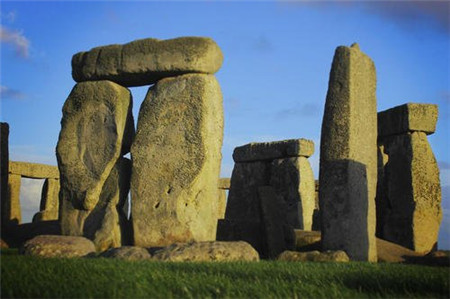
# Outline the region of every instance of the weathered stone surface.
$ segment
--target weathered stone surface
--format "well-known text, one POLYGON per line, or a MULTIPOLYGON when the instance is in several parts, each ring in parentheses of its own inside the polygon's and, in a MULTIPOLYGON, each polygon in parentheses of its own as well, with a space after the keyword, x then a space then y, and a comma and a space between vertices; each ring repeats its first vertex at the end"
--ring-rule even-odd
POLYGON ((61 130, 56 151, 61 178, 61 200, 70 200, 76 209, 92 210, 97 203, 104 183, 120 155, 126 153, 129 149, 121 147, 125 144, 131 144, 132 134, 125 135, 124 132, 132 132, 134 128, 126 128, 126 125, 132 124, 131 115, 132 102, 129 90, 110 81, 77 83, 63 106, 63 116, 61 122, 61 130))
POLYGON ((150 89, 140 109, 137 132, 132 146, 133 170, 131 184, 133 225, 135 245, 148 247, 169 245, 175 242, 183 242, 215 240, 217 224, 218 184, 221 160, 221 150, 223 135, 223 116, 222 97, 220 87, 214 76, 201 74, 190 74, 172 78, 163 79, 150 89))
POLYGON ((286 212, 284 216, 292 227, 298 229, 311 230, 314 207, 315 203, 314 198, 315 194, 314 187, 314 175, 308 159, 304 157, 291 157, 293 158, 278 159, 271 161, 271 167, 270 186, 274 186, 276 194, 282 197, 286 205, 286 212))
POLYGON ((305 139, 290 139, 292 140, 287 140, 271 142, 254 143, 250 143, 246 145, 234 148, 233 156, 234 162, 242 162, 259 161, 270 160, 289 157, 301 157, 299 156, 308 157, 314 153, 314 145, 313 141, 305 139))
POLYGON ((21 254, 42 257, 53 257, 64 258, 81 257, 89 254, 95 252, 95 245, 89 240, 82 237, 48 235, 40 235, 24 243, 20 250, 21 254))
POLYGON ((303 252, 289 251, 285 251, 279 255, 278 259, 279 261, 300 262, 349 262, 350 260, 347 254, 343 251, 339 250, 340 251, 329 251, 321 252, 317 251, 303 252))
POLYGON ((223 55, 217 44, 211 38, 197 37, 181 37, 167 40, 159 40, 150 38, 138 40, 122 45, 111 45, 94 48, 87 52, 81 52, 74 55, 72 59, 72 75, 75 81, 108 80, 115 82, 123 86, 134 86, 149 85, 155 83, 161 79, 191 73, 198 73, 213 74, 219 70, 223 61, 223 55))
POLYGON ((217 236, 217 241, 236 241, 240 240, 245 241, 255 248, 260 255, 261 258, 265 258, 265 250, 262 224, 258 221, 243 219, 218 219, 217 236))
POLYGON ((14 174, 9 174, 8 179, 8 189, 7 187, 8 194, 7 199, 2 208, 2 217, 6 222, 4 223, 13 224, 21 224, 21 215, 20 196, 21 176, 14 174))
POLYGON ((298 251, 308 251, 317 250, 321 248, 320 244, 321 240, 321 233, 318 231, 308 231, 295 229, 294 231, 295 235, 295 250, 298 251))
POLYGON ((221 178, 220 177, 219 182, 218 188, 224 190, 228 190, 230 189, 231 179, 229 178, 221 178))
POLYGON ((7 222, 6 214, 4 213, 8 208, 8 181, 9 159, 9 123, 0 122, 0 173, 1 177, 0 184, 0 199, 1 203, 0 207, 1 211, 1 225, 3 229, 7 222))
POLYGON ((9 244, 8 246, 7 242, 0 238, 0 249, 4 249, 9 248, 9 244))
POLYGON ((322 228, 322 245, 325 250, 345 250, 352 260, 376 261, 375 226, 375 200, 377 176, 377 124, 376 101, 376 81, 375 66, 371 59, 360 51, 358 46, 355 44, 350 47, 337 47, 330 74, 329 84, 322 127, 320 159, 320 189, 319 194, 322 228))
POLYGON ((59 174, 58 167, 44 164, 26 162, 22 162, 10 161, 9 164, 9 173, 21 175, 23 177, 28 178, 43 179, 50 178, 55 179, 59 179, 60 175, 59 174))
POLYGON ((222 190, 224 189, 220 190, 219 189, 218 207, 217 211, 218 219, 224 219, 225 215, 226 208, 227 194, 226 190, 222 190))
POLYGON ((212 241, 210 242, 184 243, 176 243, 171 245, 156 252, 152 258, 152 259, 162 261, 183 262, 187 261, 194 262, 225 261, 258 261, 259 257, 258 252, 249 244, 243 241, 233 242, 226 242, 212 241))
POLYGON ((407 103, 378 113, 378 135, 381 137, 418 131, 423 132, 429 135, 435 132, 438 115, 438 106, 431 104, 407 103))
POLYGON ((295 237, 293 227, 286 217, 287 213, 287 206, 283 198, 275 192, 274 188, 270 186, 262 186, 258 188, 258 195, 260 200, 262 224, 265 254, 269 258, 276 258, 282 251, 294 249, 295 237))
POLYGON ((441 200, 441 191, 438 165, 426 136, 425 132, 413 132, 406 134, 389 136, 382 139, 383 149, 384 154, 388 156, 387 161, 384 166, 383 186, 378 188, 381 193, 377 198, 377 203, 384 208, 379 210, 378 221, 379 236, 384 239, 419 252, 427 252, 433 249, 437 244, 438 233, 442 217, 441 200))
POLYGON ((33 222, 42 221, 54 220, 58 220, 59 216, 59 192, 60 188, 59 179, 46 179, 43 186, 40 204, 40 211, 33 216, 33 222))
POLYGON ((401 263, 408 261, 408 257, 415 257, 423 255, 414 251, 399 245, 377 238, 377 248, 378 262, 401 263))
POLYGON ((150 259, 151 255, 147 249, 145 248, 133 246, 122 246, 124 247, 112 248, 111 248, 101 254, 100 253, 100 257, 108 258, 112 258, 131 261, 144 260, 150 259))
POLYGON ((130 224, 123 210, 123 206, 126 202, 129 190, 131 171, 131 161, 125 158, 120 158, 112 170, 103 187, 99 200, 94 208, 89 211, 76 209, 68 199, 62 199, 61 220, 61 230, 64 235, 79 236, 83 236, 93 241, 97 251, 103 251, 111 247, 117 247, 130 244, 131 232, 130 224))

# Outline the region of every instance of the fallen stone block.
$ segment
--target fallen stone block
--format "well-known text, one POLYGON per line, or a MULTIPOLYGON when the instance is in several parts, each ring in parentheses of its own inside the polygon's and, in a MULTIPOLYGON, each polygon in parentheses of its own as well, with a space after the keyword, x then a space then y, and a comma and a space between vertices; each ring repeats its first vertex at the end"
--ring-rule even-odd
POLYGON ((33 216, 33 222, 41 221, 58 220, 59 216, 59 194, 60 188, 59 179, 46 179, 43 186, 40 204, 40 211, 33 216))
POLYGON ((321 248, 321 235, 320 231, 308 231, 296 229, 294 230, 295 236, 295 251, 301 251, 299 252, 309 251, 320 250, 321 248))
POLYGON ((350 260, 347 254, 343 251, 329 251, 321 252, 317 251, 303 252, 289 251, 285 251, 279 255, 278 258, 279 261, 300 262, 349 262, 350 260))
POLYGON ((111 248, 104 252, 99 255, 99 257, 107 258, 111 258, 130 261, 145 260, 151 259, 151 255, 147 249, 145 248, 133 246, 123 246, 121 247, 115 248, 111 248))
POLYGON ((20 250, 20 254, 51 258, 57 257, 60 258, 65 258, 82 257, 94 252, 95 252, 95 245, 89 240, 82 237, 66 236, 44 235, 40 235, 24 243, 20 250))
POLYGON ((153 84, 164 78, 177 76, 190 73, 196 73, 213 74, 219 70, 223 61, 223 55, 217 44, 211 38, 197 37, 182 37, 174 39, 160 40, 151 38, 138 40, 122 45, 111 45, 94 48, 87 52, 81 52, 74 55, 72 59, 72 75, 74 80, 78 82, 86 81, 109 80, 127 87, 147 85, 153 84))

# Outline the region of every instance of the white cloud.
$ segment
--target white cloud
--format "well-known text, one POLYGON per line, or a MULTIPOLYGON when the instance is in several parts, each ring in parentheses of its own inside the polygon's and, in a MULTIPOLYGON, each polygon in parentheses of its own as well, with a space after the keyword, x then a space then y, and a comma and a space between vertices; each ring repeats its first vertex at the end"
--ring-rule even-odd
POLYGON ((20 195, 20 200, 22 216, 22 223, 31 222, 33 217, 35 213, 39 211, 40 202, 42 189, 44 180, 27 179, 22 178, 21 182, 20 195))
POLYGON ((14 89, 12 89, 6 86, 0 85, 0 98, 4 99, 21 100, 27 98, 27 95, 24 93, 18 90, 14 89))
POLYGON ((12 45, 15 49, 16 53, 19 57, 26 58, 30 57, 29 56, 30 42, 23 34, 23 32, 19 31, 11 30, 1 25, 0 26, 0 42, 12 45))

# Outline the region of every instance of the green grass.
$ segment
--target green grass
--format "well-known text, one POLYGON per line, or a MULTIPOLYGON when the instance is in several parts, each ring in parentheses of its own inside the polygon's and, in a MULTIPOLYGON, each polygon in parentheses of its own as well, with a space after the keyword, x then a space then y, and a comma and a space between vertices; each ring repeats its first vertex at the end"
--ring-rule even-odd
POLYGON ((449 286, 450 268, 392 264, 348 263, 300 263, 278 262, 191 263, 167 263, 146 261, 132 262, 108 259, 44 259, 18 255, 10 249, 1 253, 1 298, 13 297, 18 298, 36 297, 71 298, 206 298, 214 297, 275 298, 299 297, 306 298, 331 298, 348 297, 352 298, 375 297, 392 297, 449 298, 449 286))

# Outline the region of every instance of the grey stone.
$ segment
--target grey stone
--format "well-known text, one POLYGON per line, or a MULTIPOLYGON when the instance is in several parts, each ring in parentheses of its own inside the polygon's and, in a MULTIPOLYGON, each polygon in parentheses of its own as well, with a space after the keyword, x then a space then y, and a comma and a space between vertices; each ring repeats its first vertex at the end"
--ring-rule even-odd
POLYGON ((235 148, 233 154, 233 158, 235 162, 244 162, 259 161, 270 160, 289 157, 301 157, 299 156, 308 157, 314 153, 314 145, 313 141, 305 139, 290 139, 292 140, 287 140, 271 142, 251 143, 235 148))
POLYGON ((255 248, 262 258, 266 258, 266 249, 265 242, 263 237, 264 233, 263 228, 261 222, 252 220, 242 219, 218 219, 217 236, 217 241, 236 241, 241 240, 251 244, 252 247, 255 248))
POLYGON ((131 161, 125 158, 120 158, 112 170, 103 187, 99 200, 94 208, 88 211, 76 209, 72 204, 70 200, 62 199, 61 222, 61 230, 64 235, 79 236, 83 236, 93 241, 98 252, 113 247, 117 247, 130 244, 131 232, 131 226, 127 218, 123 211, 123 206, 127 199, 129 190, 131 171, 131 161))
POLYGON ((82 237, 48 235, 41 235, 33 238, 33 239, 26 241, 20 249, 21 254, 41 257, 52 258, 56 257, 61 258, 65 258, 82 257, 95 252, 95 245, 89 240, 82 237))
POLYGON ((378 113, 378 135, 381 137, 392 135, 418 131, 423 132, 429 135, 435 132, 438 115, 438 106, 431 104, 407 103, 378 113))
POLYGON ((35 214, 33 218, 33 222, 41 221, 58 220, 59 216, 59 194, 60 188, 59 179, 46 179, 43 186, 40 204, 40 211, 36 214, 35 214))
POLYGON ((441 197, 441 190, 438 166, 425 132, 414 132, 405 134, 389 136, 381 139, 383 155, 388 155, 384 162, 383 175, 377 201, 381 207, 378 212, 379 231, 378 235, 382 238, 418 252, 428 252, 437 246, 438 233, 442 218, 441 197))
POLYGON ((142 260, 146 260, 151 259, 151 255, 147 249, 145 248, 133 246, 122 246, 124 247, 112 248, 111 248, 101 254, 100 253, 100 257, 109 258, 113 258, 123 260, 133 261, 142 260))
POLYGON ((375 226, 376 221, 375 200, 377 177, 377 124, 376 101, 376 76, 374 63, 371 59, 359 50, 359 46, 355 44, 350 47, 341 46, 336 49, 331 70, 322 126, 320 160, 320 187, 319 194, 322 228, 322 245, 325 250, 345 250, 352 260, 376 261, 375 226))
POLYGON ((8 179, 8 189, 7 187, 8 195, 6 201, 2 209, 2 219, 4 219, 5 223, 12 224, 20 224, 22 220, 21 215, 20 197, 21 177, 20 175, 13 174, 9 174, 8 179))
POLYGON ((198 73, 213 74, 219 70, 223 61, 223 55, 217 44, 211 38, 197 37, 181 37, 167 40, 159 40, 151 38, 138 40, 122 45, 111 45, 94 48, 87 52, 81 52, 74 55, 72 59, 72 75, 75 81, 109 80, 124 86, 136 86, 149 85, 155 83, 163 78, 177 76, 190 73, 198 73))
POLYGON ((1 202, 0 209, 1 207, 1 225, 3 229, 7 223, 7 216, 4 212, 8 209, 8 182, 9 160, 9 123, 0 122, 0 172, 1 178, 0 182, 1 202))
POLYGON ((228 242, 213 241, 209 242, 183 243, 176 243, 169 246, 158 251, 153 255, 152 259, 160 261, 183 262, 189 261, 190 262, 209 262, 214 261, 218 262, 227 261, 258 261, 259 257, 258 252, 249 244, 243 241, 233 242, 228 242))
POLYGON ((128 89, 109 81, 77 83, 65 103, 63 109, 63 116, 61 122, 61 130, 56 151, 61 179, 61 200, 65 201, 70 200, 76 209, 92 210, 97 204, 104 183, 119 157, 129 151, 122 145, 131 143, 133 128, 125 128, 133 123, 131 111, 132 107, 131 95, 128 89))
POLYGON ((183 242, 215 240, 217 226, 219 189, 218 189, 223 133, 223 110, 220 86, 213 75, 191 74, 172 78, 166 78, 151 87, 140 109, 137 132, 131 151, 133 162, 133 169, 131 183, 132 203, 132 214, 135 245, 149 247, 165 246, 177 242, 183 242))
POLYGON ((53 179, 59 179, 60 175, 59 174, 58 167, 44 164, 26 162, 22 162, 10 161, 9 164, 9 173, 14 174, 20 175, 25 178, 44 179, 50 178, 53 179))
POLYGON ((300 262, 349 262, 350 260, 347 254, 343 251, 339 250, 340 251, 329 251, 321 252, 317 251, 303 252, 289 251, 285 251, 279 255, 278 259, 279 261, 300 262))

